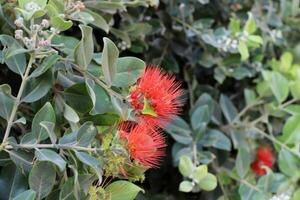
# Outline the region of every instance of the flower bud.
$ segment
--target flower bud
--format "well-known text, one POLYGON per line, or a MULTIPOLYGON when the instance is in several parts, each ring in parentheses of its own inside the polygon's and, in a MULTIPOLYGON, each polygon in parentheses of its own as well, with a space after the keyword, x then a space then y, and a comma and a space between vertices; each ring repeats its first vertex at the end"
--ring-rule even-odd
POLYGON ((41 31, 40 30, 39 35, 43 37, 47 37, 48 36, 48 32, 46 31, 41 31))
POLYGON ((33 31, 38 31, 41 27, 41 26, 37 24, 33 24, 31 28, 32 28, 33 31))
POLYGON ((44 28, 48 28, 49 26, 50 25, 48 20, 47 19, 43 19, 40 25, 44 28))
POLYGON ((76 4, 76 9, 77 7, 80 11, 81 10, 85 9, 85 6, 83 2, 79 1, 77 1, 76 4))
POLYGON ((39 41, 38 45, 41 47, 46 47, 50 45, 50 41, 49 40, 45 40, 43 39, 39 41))
POLYGON ((18 40, 22 39, 23 35, 23 31, 19 29, 15 31, 15 38, 18 40))
POLYGON ((20 28, 21 27, 24 25, 24 19, 22 17, 18 17, 20 18, 17 18, 14 22, 15 25, 20 28))
POLYGON ((33 47, 34 45, 33 40, 27 37, 24 37, 24 44, 28 47, 33 47))
POLYGON ((38 10, 41 10, 41 7, 36 3, 32 1, 25 4, 25 10, 29 12, 34 12, 38 10))
POLYGON ((58 34, 59 32, 59 30, 53 27, 51 27, 50 30, 50 32, 58 34))

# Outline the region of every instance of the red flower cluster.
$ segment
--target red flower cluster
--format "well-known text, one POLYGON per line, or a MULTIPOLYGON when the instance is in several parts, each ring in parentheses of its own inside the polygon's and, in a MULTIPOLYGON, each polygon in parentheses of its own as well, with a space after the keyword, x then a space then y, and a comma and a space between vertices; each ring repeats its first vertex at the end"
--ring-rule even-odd
POLYGON ((272 150, 270 147, 259 147, 256 152, 256 158, 253 162, 252 161, 251 168, 255 173, 259 175, 263 175, 266 174, 266 170, 261 166, 266 166, 270 168, 272 168, 275 160, 272 150))
POLYGON ((176 82, 175 77, 168 74, 164 72, 160 69, 156 67, 147 67, 141 76, 137 84, 133 87, 129 96, 131 104, 134 108, 141 121, 145 122, 151 126, 165 127, 170 120, 171 120, 173 116, 178 114, 183 103, 179 99, 183 92, 180 88, 180 84, 176 82))
POLYGON ((137 161, 143 165, 153 168, 158 167, 161 159, 164 155, 164 147, 166 146, 163 135, 156 129, 150 129, 146 126, 142 126, 142 125, 125 122, 120 126, 119 130, 119 134, 120 138, 127 141, 127 147, 131 158, 137 161))
POLYGON ((119 128, 119 138, 126 141, 128 150, 130 157, 145 166, 152 168, 158 167, 159 164, 164 154, 164 148, 166 145, 164 140, 164 136, 160 133, 159 128, 165 127, 174 115, 178 114, 183 103, 178 98, 184 93, 180 88, 180 84, 175 81, 175 77, 167 74, 160 69, 155 67, 147 67, 144 71, 134 87, 131 90, 129 97, 129 101, 134 109, 136 114, 138 123, 128 122, 122 123, 119 128))

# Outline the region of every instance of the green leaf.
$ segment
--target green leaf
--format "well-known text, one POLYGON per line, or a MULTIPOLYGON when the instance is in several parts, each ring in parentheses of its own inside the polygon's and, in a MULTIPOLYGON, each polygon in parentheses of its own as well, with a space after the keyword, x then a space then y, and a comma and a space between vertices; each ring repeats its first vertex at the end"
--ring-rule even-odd
POLYGON ((64 31, 70 29, 72 27, 73 23, 71 20, 65 21, 64 18, 63 18, 60 16, 55 16, 51 18, 51 26, 52 26, 60 31, 64 31))
POLYGON ((31 133, 33 132, 28 132, 30 133, 26 133, 21 139, 20 143, 23 144, 36 144, 37 142, 37 141, 33 134, 31 133))
POLYGON ((73 18, 72 20, 76 20, 80 22, 85 25, 88 24, 90 24, 95 21, 94 17, 89 13, 84 11, 79 11, 81 12, 76 13, 73 18))
POLYGON ((85 83, 77 83, 79 84, 75 84, 65 90, 64 93, 65 99, 67 104, 80 113, 86 113, 90 111, 93 107, 93 103, 91 99, 85 83))
POLYGON ((59 200, 71 200, 76 199, 75 194, 77 194, 78 191, 76 191, 77 188, 75 187, 74 182, 74 178, 72 177, 73 178, 68 178, 68 179, 63 185, 59 194, 59 200))
POLYGON ((79 122, 80 119, 78 115, 74 109, 66 104, 65 102, 64 104, 64 115, 65 119, 66 119, 71 122, 75 123, 79 122))
POLYGON ((129 119, 130 117, 130 109, 129 105, 125 103, 119 99, 113 96, 111 96, 111 101, 114 109, 116 113, 120 116, 123 121, 125 121, 129 119))
POLYGON ((231 150, 231 142, 229 138, 223 133, 216 129, 210 129, 203 135, 205 136, 201 139, 200 144, 201 144, 206 147, 214 147, 218 149, 229 151, 231 150))
POLYGON ((248 48, 245 42, 241 40, 240 40, 238 45, 238 49, 241 56, 241 61, 244 61, 248 59, 249 57, 249 53, 248 48))
POLYGON ((182 144, 190 144, 193 140, 192 136, 192 132, 190 129, 189 125, 181 118, 177 116, 176 116, 169 125, 165 128, 167 132, 168 133, 178 142, 182 144))
POLYGON ((102 69, 104 76, 106 82, 109 87, 112 85, 112 81, 114 80, 115 72, 116 74, 116 69, 117 59, 119 55, 119 50, 111 40, 105 37, 103 38, 104 46, 102 54, 102 69))
POLYGON ((114 113, 107 113, 105 114, 100 114, 86 117, 82 118, 83 123, 84 122, 89 121, 93 122, 94 125, 99 126, 111 126, 119 122, 120 119, 118 115, 114 113))
POLYGON ((111 33, 116 37, 120 39, 126 43, 126 45, 131 46, 131 40, 127 31, 123 31, 112 27, 110 27, 110 33, 111 33))
POLYGON ((217 180, 215 176, 213 174, 209 173, 205 176, 205 177, 201 179, 201 180, 198 184, 200 188, 206 191, 210 191, 214 190, 217 186, 217 180))
POLYGON ((91 144, 91 143, 94 139, 97 133, 97 129, 94 127, 92 122, 85 122, 80 128, 78 131, 77 140, 77 144, 80 146, 82 146, 86 147, 91 144))
POLYGON ((211 118, 209 110, 209 107, 207 105, 203 105, 196 108, 191 115, 191 123, 193 130, 197 131, 198 130, 203 126, 206 126, 208 122, 209 122, 211 118))
POLYGON ((94 184, 93 183, 97 178, 92 174, 79 174, 78 177, 78 184, 79 184, 81 189, 86 193, 88 193, 90 186, 94 184))
POLYGON ((12 56, 6 59, 5 58, 5 63, 8 67, 11 70, 16 73, 20 75, 23 75, 25 71, 26 67, 26 58, 24 54, 19 54, 12 56))
POLYGON ((227 96, 223 95, 221 95, 219 105, 220 103, 221 108, 226 119, 229 123, 232 122, 237 115, 237 110, 233 103, 232 102, 227 96))
POLYGON ((300 105, 297 105, 294 104, 290 105, 284 108, 284 109, 286 112, 291 114, 292 115, 300 115, 300 105))
POLYGON ((293 177, 298 177, 298 179, 300 175, 299 171, 300 165, 300 159, 292 154, 288 151, 284 149, 281 149, 279 153, 278 162, 279 168, 282 172, 288 176, 293 177))
POLYGON ((109 32, 109 26, 108 24, 102 16, 88 9, 84 10, 89 13, 94 19, 95 20, 89 23, 103 30, 107 33, 109 32))
POLYGON ((34 190, 37 194, 37 199, 42 199, 48 195, 52 190, 53 187, 55 183, 56 175, 55 168, 51 163, 47 162, 37 162, 33 167, 29 175, 29 183, 30 189, 34 190))
POLYGON ((208 172, 208 168, 207 165, 201 165, 197 167, 193 172, 192 176, 193 180, 198 183, 202 181, 202 179, 206 176, 208 172))
POLYGON ((288 81, 283 75, 276 71, 268 72, 270 71, 263 71, 263 76, 270 88, 271 88, 272 92, 279 103, 281 103, 288 97, 289 93, 289 83, 288 81))
POLYGON ((276 98, 279 103, 282 103, 288 97, 289 91, 289 83, 287 79, 282 75, 279 72, 273 71, 271 74, 270 86, 272 91, 276 98))
POLYGON ((3 199, 12 199, 27 189, 28 185, 26 176, 23 175, 21 171, 18 170, 13 164, 9 164, 9 165, 3 167, 1 171, 0 178, 0 198, 3 199))
POLYGON ((266 200, 266 199, 262 193, 258 191, 254 188, 242 183, 239 187, 239 192, 241 199, 242 200, 266 200))
POLYGON ((63 13, 64 11, 64 3, 62 1, 58 0, 49 0, 48 3, 48 5, 50 5, 55 8, 55 9, 58 15, 58 13, 63 13))
POLYGON ((40 126, 44 128, 47 132, 50 138, 52 144, 56 144, 57 138, 57 137, 54 131, 55 125, 55 124, 51 122, 44 121, 40 123, 40 126))
POLYGON ((17 119, 12 123, 16 124, 21 124, 26 125, 26 118, 22 117, 18 119, 17 119))
POLYGON ((235 34, 235 33, 239 33, 240 31, 240 20, 236 18, 230 18, 230 22, 229 27, 230 31, 235 34))
POLYGON ((297 81, 290 81, 289 87, 292 95, 295 99, 300 99, 300 80, 295 80, 297 81))
POLYGON ((65 133, 59 140, 59 144, 66 145, 76 145, 77 143, 77 138, 78 132, 76 129, 76 131, 69 133, 65 133))
POLYGON ((97 175, 100 183, 102 182, 102 166, 99 160, 92 156, 88 154, 89 153, 75 151, 75 153, 77 157, 79 160, 93 169, 97 175))
POLYGON ((14 8, 18 11, 23 15, 26 20, 28 20, 32 18, 38 18, 43 16, 46 12, 45 13, 44 9, 47 3, 47 0, 18 0, 19 6, 20 7, 14 8), (35 9, 31 10, 26 9, 26 5, 29 3, 35 3, 38 7, 39 5, 39 9, 35 9))
POLYGON ((122 57, 117 59, 116 69, 116 73, 113 79, 112 84, 113 86, 120 87, 128 87, 135 83, 136 83, 137 80, 141 75, 145 68, 145 62, 140 59, 133 57, 122 57))
POLYGON ((300 129, 300 122, 299 124, 300 119, 300 115, 298 114, 291 116, 285 123, 282 131, 282 135, 280 136, 279 137, 281 142, 288 144, 294 144, 300 141, 300 137, 299 133, 300 129))
POLYGON ((189 112, 191 116, 193 112, 201 106, 208 106, 209 116, 211 116, 211 120, 215 122, 219 120, 217 119, 216 119, 214 115, 217 110, 217 104, 214 100, 209 94, 205 93, 203 93, 197 100, 195 103, 195 104, 190 110, 189 112))
POLYGON ((49 136, 47 130, 44 130, 46 129, 42 127, 40 123, 45 121, 47 122, 51 122, 55 124, 56 119, 55 118, 55 114, 54 110, 52 106, 48 101, 36 114, 33 119, 32 124, 32 132, 37 140, 38 141, 42 141, 48 138, 49 136))
POLYGON ((251 34, 255 32, 256 30, 257 29, 255 20, 252 13, 250 12, 248 12, 248 20, 247 20, 245 25, 244 27, 244 31, 245 31, 249 34, 251 34))
POLYGON ((40 99, 46 95, 50 89, 52 85, 52 74, 50 70, 48 72, 37 78, 33 78, 29 80, 31 81, 30 83, 32 84, 27 84, 25 91, 22 98, 22 101, 25 102, 29 103, 34 102, 40 99))
POLYGON ((59 60, 60 56, 56 54, 52 55, 51 55, 43 60, 42 64, 37 67, 39 68, 37 68, 30 74, 30 78, 38 77, 43 74, 50 68, 59 60))
POLYGON ((254 91, 250 89, 245 89, 244 91, 244 95, 246 102, 247 106, 252 105, 256 102, 256 95, 254 91))
POLYGON ((85 3, 86 6, 94 9, 101 10, 106 12, 110 12, 109 11, 114 13, 117 11, 115 10, 125 11, 126 9, 126 8, 123 2, 119 2, 103 1, 93 1, 89 2, 89 1, 85 3))
POLYGON ((292 66, 293 58, 292 54, 289 52, 285 52, 285 53, 281 55, 280 60, 280 71, 284 72, 288 72, 292 66))
POLYGON ((184 192, 191 192, 194 186, 194 184, 192 182, 188 181, 182 181, 179 186, 179 191, 184 192))
POLYGON ((144 192, 145 191, 141 188, 132 183, 127 181, 120 180, 112 183, 105 188, 105 191, 111 195, 111 200, 134 200, 137 195, 140 191, 144 192))
POLYGON ((51 162, 57 166, 60 170, 62 173, 65 170, 66 166, 66 162, 60 155, 53 151, 48 149, 38 149, 35 151, 35 155, 37 159, 37 160, 42 161, 47 161, 51 162))
POLYGON ((33 156, 32 154, 22 150, 12 150, 8 152, 10 153, 9 154, 11 159, 15 164, 15 165, 19 167, 23 173, 27 173, 31 170, 33 163, 33 156))
POLYGON ((251 161, 252 161, 251 158, 250 153, 244 148, 240 148, 238 152, 238 154, 235 162, 235 166, 238 174, 241 178, 245 177, 245 176, 249 170, 251 161))
POLYGON ((248 37, 248 46, 249 44, 249 43, 256 47, 256 44, 252 44, 255 43, 262 45, 263 44, 263 40, 261 36, 255 35, 251 35, 249 36, 248 37))
POLYGON ((62 51, 62 52, 68 55, 68 58, 73 59, 74 55, 75 49, 79 42, 79 40, 73 37, 61 35, 55 35, 52 40, 52 43, 57 45, 62 44, 63 44, 63 47, 59 49, 62 51))
POLYGON ((18 195, 14 198, 12 199, 15 200, 35 200, 36 194, 36 192, 32 190, 27 190, 23 192, 18 195))
POLYGON ((91 99, 93 103, 93 108, 90 112, 90 114, 94 115, 97 114, 102 114, 113 110, 110 100, 109 96, 103 88, 90 79, 86 79, 86 83, 87 89, 89 93, 91 99))
POLYGON ((19 6, 19 7, 24 9, 26 7, 26 3, 27 4, 32 2, 35 3, 41 7, 42 8, 44 8, 46 6, 47 2, 47 0, 18 0, 19 6))
POLYGON ((296 200, 300 199, 300 188, 296 190, 293 195, 292 200, 296 200))
POLYGON ((94 51, 94 48, 92 28, 88 26, 81 25, 78 27, 80 27, 82 35, 82 39, 81 40, 76 47, 74 53, 75 61, 78 65, 80 69, 85 70, 86 70, 88 66, 92 60, 94 51))
POLYGON ((14 104, 14 100, 11 94, 11 89, 9 85, 1 85, 0 88, 0 108, 1 106, 0 112, 0 116, 5 119, 8 120, 12 111, 13 106, 14 104))
POLYGON ((274 175, 272 171, 271 170, 267 170, 267 174, 259 178, 258 182, 257 183, 257 187, 261 189, 262 191, 267 192, 272 192, 273 181, 275 181, 274 179, 274 175))
POLYGON ((194 166, 191 159, 187 156, 181 156, 180 158, 179 165, 178 167, 180 172, 183 176, 188 177, 193 173, 195 167, 194 166))
POLYGON ((11 163, 11 160, 8 153, 4 151, 3 151, 1 152, 0 153, 0 166, 2 167, 7 165, 11 163))

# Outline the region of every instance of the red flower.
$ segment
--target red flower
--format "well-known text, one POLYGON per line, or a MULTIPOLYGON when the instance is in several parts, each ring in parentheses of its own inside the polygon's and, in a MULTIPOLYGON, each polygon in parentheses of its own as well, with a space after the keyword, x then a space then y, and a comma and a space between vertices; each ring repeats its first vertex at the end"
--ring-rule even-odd
POLYGON ((151 168, 155 168, 159 165, 161 160, 164 155, 164 147, 166 146, 164 138, 158 130, 154 128, 149 128, 149 126, 145 126, 138 124, 134 124, 127 122, 120 124, 119 133, 119 138, 127 141, 127 147, 131 158, 137 161, 143 165, 151 168))
POLYGON ((180 84, 176 82, 175 77, 168 74, 164 72, 159 68, 155 67, 147 67, 144 71, 137 83, 131 90, 129 97, 131 104, 137 112, 140 117, 139 121, 145 122, 148 124, 161 127, 165 126, 167 122, 171 120, 174 115, 178 114, 183 103, 179 98, 183 94, 183 90, 180 89, 180 84))
POLYGON ((256 152, 256 159, 252 162, 251 167, 251 168, 255 173, 259 175, 263 175, 266 174, 266 170, 261 166, 266 166, 270 168, 272 168, 275 160, 272 150, 270 147, 259 147, 256 152))

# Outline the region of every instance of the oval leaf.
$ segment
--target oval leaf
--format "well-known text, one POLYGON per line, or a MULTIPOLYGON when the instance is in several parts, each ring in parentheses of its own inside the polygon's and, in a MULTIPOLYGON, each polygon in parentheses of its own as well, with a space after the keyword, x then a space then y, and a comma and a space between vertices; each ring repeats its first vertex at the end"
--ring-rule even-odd
POLYGON ((106 187, 105 190, 106 192, 110 193, 111 197, 111 200, 134 200, 137 195, 140 191, 144 192, 145 191, 141 188, 130 182, 119 180, 121 181, 116 181, 106 187))
POLYGON ((30 189, 34 190, 37 194, 37 199, 41 199, 47 196, 51 191, 55 183, 56 175, 55 168, 51 163, 47 162, 37 162, 33 167, 29 175, 29 183, 30 189))

